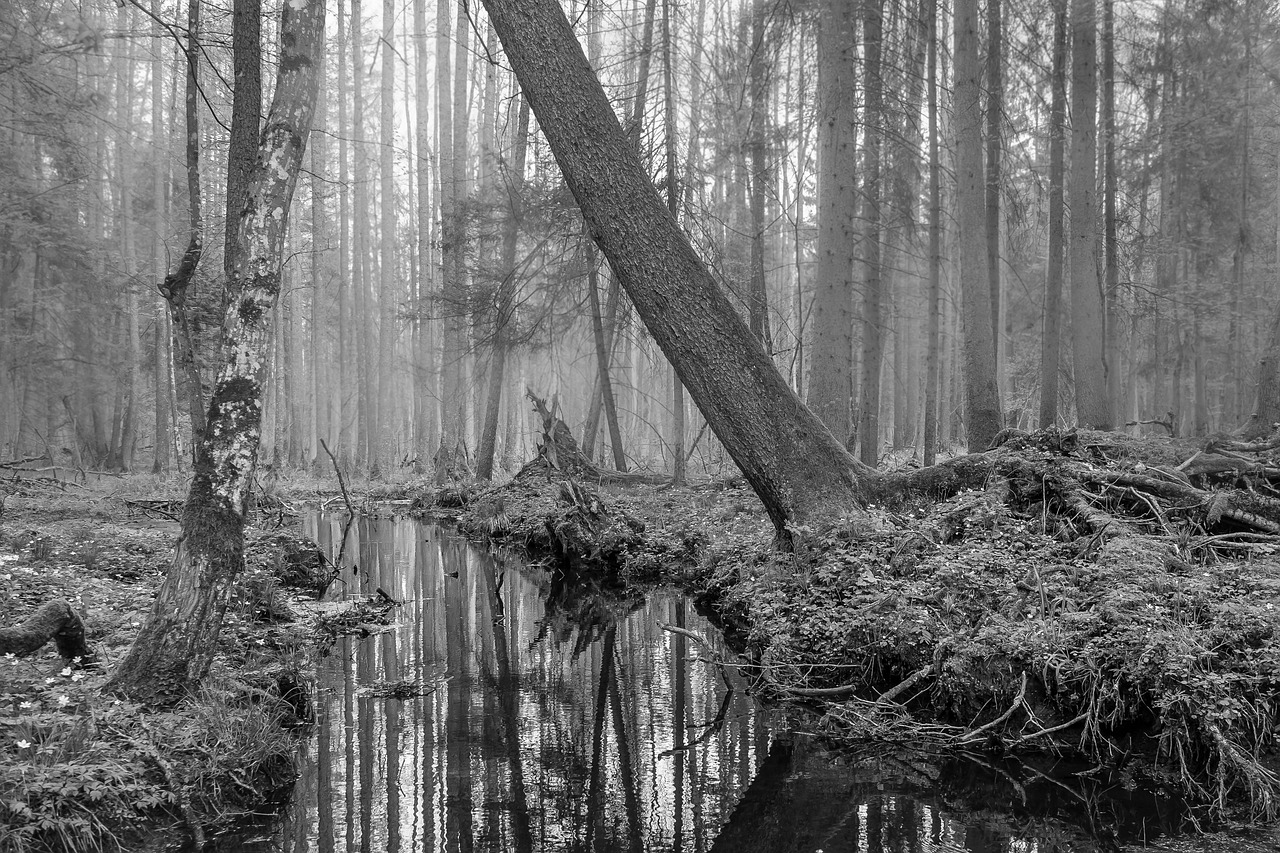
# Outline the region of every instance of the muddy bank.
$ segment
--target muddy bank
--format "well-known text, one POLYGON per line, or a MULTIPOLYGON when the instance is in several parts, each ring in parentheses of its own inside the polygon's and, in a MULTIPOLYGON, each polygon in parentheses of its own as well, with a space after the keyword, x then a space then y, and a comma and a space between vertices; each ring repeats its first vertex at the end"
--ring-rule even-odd
POLYGON ((1201 805, 1206 818, 1274 819, 1280 793, 1275 750, 1280 672, 1280 559, 1261 537, 1248 537, 1249 548, 1222 548, 1203 530, 1187 524, 1170 544, 1154 536, 1134 540, 1092 534, 1086 525, 1062 524, 1045 501, 1038 506, 1000 481, 936 502, 872 510, 876 531, 838 526, 807 532, 802 553, 778 553, 764 512, 744 485, 732 482, 675 488, 638 484, 589 484, 538 461, 502 488, 450 487, 425 491, 414 505, 418 514, 452 519, 464 533, 497 548, 511 548, 572 570, 606 575, 620 583, 675 583, 696 591, 739 637, 763 695, 812 707, 820 731, 839 743, 892 742, 946 751, 1010 754, 1044 752, 1078 757, 1121 779, 1140 778, 1201 805))

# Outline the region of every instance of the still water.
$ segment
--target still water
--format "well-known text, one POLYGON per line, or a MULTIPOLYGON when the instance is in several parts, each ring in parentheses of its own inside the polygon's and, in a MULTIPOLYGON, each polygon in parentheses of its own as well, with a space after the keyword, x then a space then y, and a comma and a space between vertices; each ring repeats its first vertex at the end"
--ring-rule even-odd
MULTIPOLYGON (((315 700, 316 726, 291 803, 271 824, 221 839, 217 849, 267 853, 402 851, 829 851, 912 853, 919 851, 1093 851, 1154 838, 1183 820, 1169 803, 1126 786, 1061 772, 971 762, 938 764, 905 753, 831 757, 780 714, 755 703, 735 667, 716 666, 715 659, 737 660, 683 595, 659 592, 642 599, 565 589, 551 570, 497 561, 444 528, 398 519, 362 519, 347 532, 342 579, 329 592, 330 599, 365 598, 380 589, 401 602, 390 630, 364 638, 340 638, 321 662, 315 700)), ((336 556, 342 531, 335 519, 315 517, 307 532, 336 556)))

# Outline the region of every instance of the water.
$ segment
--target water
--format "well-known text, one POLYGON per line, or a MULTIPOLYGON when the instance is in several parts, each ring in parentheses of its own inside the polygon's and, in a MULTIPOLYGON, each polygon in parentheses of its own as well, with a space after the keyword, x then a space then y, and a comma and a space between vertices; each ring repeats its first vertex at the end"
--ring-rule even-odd
MULTIPOLYGON (((363 519, 348 534, 342 578, 329 597, 365 597, 380 588, 403 603, 392 630, 363 639, 341 638, 320 663, 316 698, 316 735, 307 745, 291 806, 264 826, 221 839, 218 849, 280 853, 380 851, 818 851, 1083 851, 1112 849, 1116 840, 1141 842, 1179 825, 1184 818, 1170 803, 1115 781, 988 762, 935 762, 905 753, 831 757, 781 715, 755 703, 736 667, 714 663, 735 660, 711 625, 678 593, 654 593, 643 599, 565 589, 552 571, 500 563, 442 528, 406 520, 363 519)), ((341 534, 336 520, 313 517, 310 533, 334 554, 341 534)))

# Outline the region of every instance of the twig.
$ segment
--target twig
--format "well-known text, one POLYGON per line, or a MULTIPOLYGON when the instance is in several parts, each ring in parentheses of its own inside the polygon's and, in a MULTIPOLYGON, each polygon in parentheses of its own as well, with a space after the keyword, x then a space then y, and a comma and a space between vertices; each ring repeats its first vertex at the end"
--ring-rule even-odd
POLYGON ((882 703, 890 703, 898 696, 916 684, 919 680, 932 674, 934 669, 933 665, 929 664, 913 673, 897 685, 881 694, 876 701, 882 703))
POLYGON ((1072 727, 1086 721, 1089 717, 1089 712, 1086 711, 1070 721, 1026 735, 1015 741, 1015 745, 1020 744, 1038 737, 1055 733, 1072 727))
POLYGON ((983 732, 988 730, 1007 721, 1012 715, 1016 709, 1020 707, 1024 701, 1027 682, 1027 673, 1023 671, 1019 691, 1013 702, 1005 712, 990 722, 972 730, 962 736, 957 743, 961 745, 972 742, 983 732))
POLYGON ((348 513, 347 519, 343 527, 342 537, 337 558, 333 563, 335 570, 340 574, 349 532, 356 516, 355 511, 351 503, 341 470, 336 459, 323 439, 320 439, 320 444, 330 459, 334 467, 342 494, 348 513))
POLYGON ((343 498, 349 514, 354 516, 355 512, 352 506, 340 466, 324 440, 320 439, 319 443, 329 457, 334 467, 343 498))
POLYGON ((695 632, 665 623, 659 622, 658 627, 662 630, 687 637, 697 642, 708 649, 712 649, 711 644, 703 637, 695 632))

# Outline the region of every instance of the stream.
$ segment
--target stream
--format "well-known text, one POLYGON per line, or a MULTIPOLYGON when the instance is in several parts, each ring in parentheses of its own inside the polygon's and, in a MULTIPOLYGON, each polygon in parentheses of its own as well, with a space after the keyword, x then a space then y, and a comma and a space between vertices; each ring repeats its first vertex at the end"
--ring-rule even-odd
MULTIPOLYGON (((817 724, 812 715, 788 715, 755 702, 738 667, 717 631, 682 594, 661 591, 630 599, 562 588, 549 569, 502 562, 441 527, 404 519, 365 518, 351 527, 333 600, 370 596, 380 589, 402 603, 386 632, 339 639, 320 663, 315 701, 316 732, 304 747, 300 777, 287 808, 210 844, 211 849, 269 853, 400 851, 865 851, 869 853, 932 851, 1107 851, 1121 844, 1146 844, 1186 826, 1185 811, 1129 781, 1077 774, 1088 766, 944 760, 899 751, 831 755, 799 729, 817 724)), ((336 518, 312 516, 305 531, 336 557, 342 532, 336 518)))

